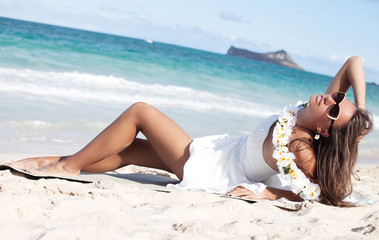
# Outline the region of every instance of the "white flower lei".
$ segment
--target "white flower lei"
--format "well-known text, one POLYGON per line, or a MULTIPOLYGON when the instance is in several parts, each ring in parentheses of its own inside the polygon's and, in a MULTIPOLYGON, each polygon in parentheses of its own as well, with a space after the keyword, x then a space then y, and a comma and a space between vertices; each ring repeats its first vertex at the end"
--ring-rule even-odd
POLYGON ((294 161, 295 155, 289 151, 287 146, 289 142, 289 138, 291 135, 293 126, 295 126, 297 118, 297 114, 301 103, 299 101, 297 105, 290 105, 286 106, 279 116, 278 121, 273 131, 273 136, 272 141, 275 149, 272 156, 277 160, 278 169, 282 176, 282 178, 289 182, 291 189, 295 194, 299 194, 305 200, 315 200, 319 201, 319 197, 321 193, 320 187, 316 184, 311 182, 300 169, 298 169, 294 161))

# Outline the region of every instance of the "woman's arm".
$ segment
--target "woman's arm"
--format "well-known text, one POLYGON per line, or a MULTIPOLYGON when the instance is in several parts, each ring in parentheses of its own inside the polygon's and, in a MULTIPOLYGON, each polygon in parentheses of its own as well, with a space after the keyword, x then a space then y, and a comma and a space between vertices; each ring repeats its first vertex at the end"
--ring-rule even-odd
POLYGON ((260 194, 258 195, 255 194, 251 191, 241 186, 238 186, 230 192, 229 191, 228 196, 239 197, 243 197, 249 199, 261 199, 276 200, 284 197, 285 198, 292 201, 302 201, 301 197, 289 191, 274 188, 268 187, 260 194))
POLYGON ((354 57, 350 57, 341 68, 331 82, 329 86, 326 91, 326 93, 331 93, 339 91, 346 92, 351 85, 353 90, 354 94, 355 103, 360 107, 365 109, 365 104, 366 84, 363 66, 361 58, 356 56, 354 57))

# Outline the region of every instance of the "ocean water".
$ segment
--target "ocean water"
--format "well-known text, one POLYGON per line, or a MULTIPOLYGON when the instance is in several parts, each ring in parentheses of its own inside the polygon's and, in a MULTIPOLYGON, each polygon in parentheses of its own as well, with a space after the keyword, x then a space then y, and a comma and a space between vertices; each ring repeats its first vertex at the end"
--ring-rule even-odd
MULTIPOLYGON (((135 102, 142 101, 150 103, 174 119, 192 137, 226 133, 234 137, 246 135, 265 117, 280 112, 286 103, 294 103, 298 100, 307 101, 310 95, 324 93, 332 77, 234 57, 146 40, 137 39, 15 20, 0 17, 0 152, 18 152, 36 154, 69 154, 80 149, 116 118, 129 106, 135 102)), ((379 131, 376 127, 373 133, 362 141, 360 148, 360 158, 379 164, 379 145, 376 140, 379 135, 379 131)), ((367 107, 373 113, 377 127, 379 117, 379 86, 367 84, 367 107)), ((348 91, 348 99, 353 100, 352 92, 348 91)))

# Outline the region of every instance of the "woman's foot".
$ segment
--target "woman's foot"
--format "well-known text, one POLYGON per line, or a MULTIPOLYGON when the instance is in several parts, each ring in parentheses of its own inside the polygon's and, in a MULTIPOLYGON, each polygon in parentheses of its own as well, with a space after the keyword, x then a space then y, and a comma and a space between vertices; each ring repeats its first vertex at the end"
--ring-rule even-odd
POLYGON ((29 171, 32 174, 40 176, 78 176, 80 173, 80 169, 78 169, 74 167, 68 165, 65 158, 55 162, 53 162, 43 167, 29 171))
POLYGON ((36 169, 42 168, 52 163, 58 162, 63 157, 57 156, 59 157, 44 157, 28 158, 24 159, 11 163, 7 164, 10 166, 16 169, 22 170, 28 172, 32 171, 36 169))

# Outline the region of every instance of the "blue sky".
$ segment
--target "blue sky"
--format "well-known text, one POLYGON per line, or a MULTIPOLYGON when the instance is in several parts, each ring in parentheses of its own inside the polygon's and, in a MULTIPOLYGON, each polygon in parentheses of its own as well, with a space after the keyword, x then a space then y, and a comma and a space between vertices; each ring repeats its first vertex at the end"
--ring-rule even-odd
POLYGON ((333 0, 306 1, 296 0, 288 1, 274 0, 270 1, 242 0, 207 0, 158 0, 53 0, 0 0, 0 16, 108 33, 168 43, 225 54, 230 45, 260 52, 275 51, 285 49, 299 65, 309 71, 330 75, 334 75, 339 68, 349 56, 356 55, 363 57, 367 81, 379 83, 379 0, 333 0))

